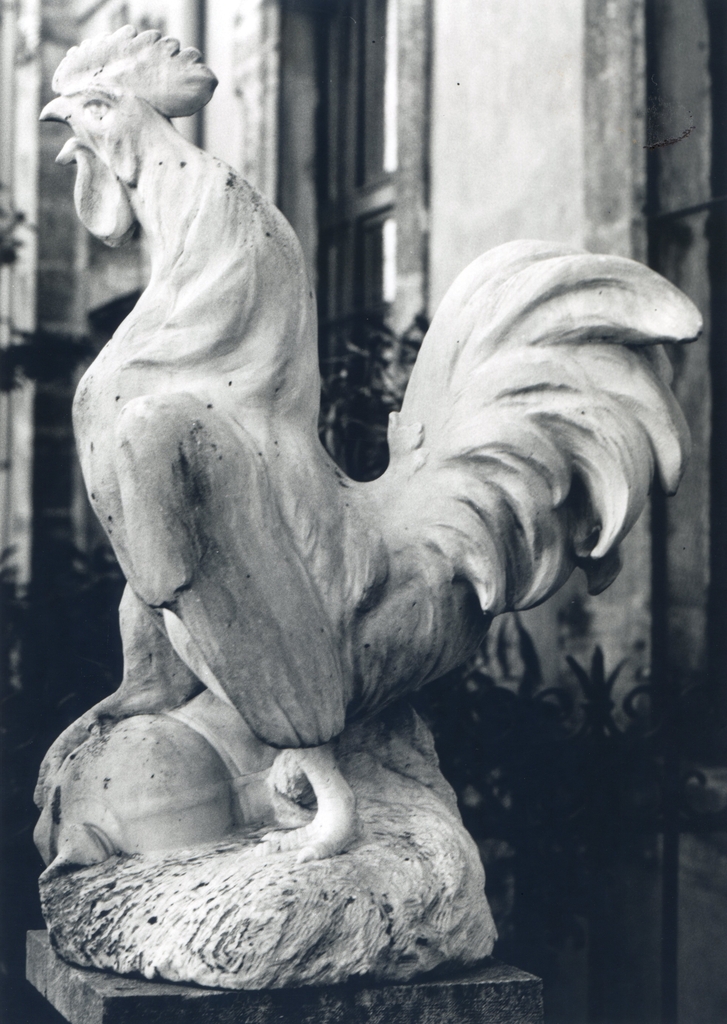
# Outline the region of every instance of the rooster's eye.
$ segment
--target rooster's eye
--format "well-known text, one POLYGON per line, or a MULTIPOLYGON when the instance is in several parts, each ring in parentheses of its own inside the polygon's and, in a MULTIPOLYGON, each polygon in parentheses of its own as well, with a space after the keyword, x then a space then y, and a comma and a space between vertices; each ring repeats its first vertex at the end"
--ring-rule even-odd
POLYGON ((92 120, 97 121, 101 121, 110 108, 107 104, 100 100, 91 100, 84 105, 84 113, 92 120))

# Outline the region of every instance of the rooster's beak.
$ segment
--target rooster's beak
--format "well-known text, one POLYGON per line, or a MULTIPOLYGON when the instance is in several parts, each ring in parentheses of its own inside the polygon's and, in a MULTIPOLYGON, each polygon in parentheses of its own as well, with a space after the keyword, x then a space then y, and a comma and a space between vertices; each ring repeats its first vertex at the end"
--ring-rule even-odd
POLYGON ((71 104, 66 97, 60 96, 49 102, 42 110, 39 117, 39 121, 57 121, 63 123, 68 123, 72 113, 72 108, 71 104))

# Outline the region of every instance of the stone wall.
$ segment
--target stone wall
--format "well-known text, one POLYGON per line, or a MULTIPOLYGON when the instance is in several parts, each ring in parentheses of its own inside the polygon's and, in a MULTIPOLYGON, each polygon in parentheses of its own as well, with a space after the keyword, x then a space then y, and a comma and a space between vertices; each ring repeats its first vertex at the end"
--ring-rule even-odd
MULTIPOLYGON (((646 250, 646 227, 643 215, 646 163, 645 156, 643 6, 640 0, 622 0, 604 5, 584 0, 562 0, 546 6, 529 0, 508 4, 483 4, 475 0, 456 7, 441 0, 435 6, 433 57, 430 278, 431 311, 457 272, 481 252, 512 238, 547 238, 587 249, 644 259, 646 250)), ((546 605, 522 616, 535 639, 548 685, 572 683, 565 661, 566 653, 588 663, 596 643, 604 648, 608 670, 623 660, 627 661, 619 681, 620 696, 647 677, 650 658, 650 533, 646 514, 623 546, 624 570, 614 585, 596 599, 589 598, 580 572, 546 605)))

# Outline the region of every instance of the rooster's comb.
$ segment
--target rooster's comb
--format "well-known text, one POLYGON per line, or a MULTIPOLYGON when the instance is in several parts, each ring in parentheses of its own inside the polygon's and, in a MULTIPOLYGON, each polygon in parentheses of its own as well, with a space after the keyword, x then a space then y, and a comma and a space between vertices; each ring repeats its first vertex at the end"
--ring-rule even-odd
POLYGON ((146 101, 166 117, 189 116, 201 109, 210 99, 217 84, 215 76, 201 61, 201 54, 194 47, 181 50, 178 41, 152 30, 137 34, 133 27, 128 25, 113 33, 91 38, 70 49, 56 71, 52 84, 54 91, 66 95, 82 91, 91 86, 129 91, 146 101))

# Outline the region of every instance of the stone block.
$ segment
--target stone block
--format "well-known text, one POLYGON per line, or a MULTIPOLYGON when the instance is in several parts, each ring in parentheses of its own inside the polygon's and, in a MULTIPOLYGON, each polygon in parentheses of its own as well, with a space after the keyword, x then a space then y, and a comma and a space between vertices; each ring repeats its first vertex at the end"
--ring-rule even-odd
POLYGON ((543 1020, 541 980, 531 975, 490 958, 481 966, 458 976, 391 985, 367 986, 365 982, 337 986, 253 991, 225 991, 192 986, 138 980, 70 966, 56 955, 45 931, 30 931, 27 943, 27 979, 72 1024, 231 1024, 391 1024, 539 1024, 543 1020))

